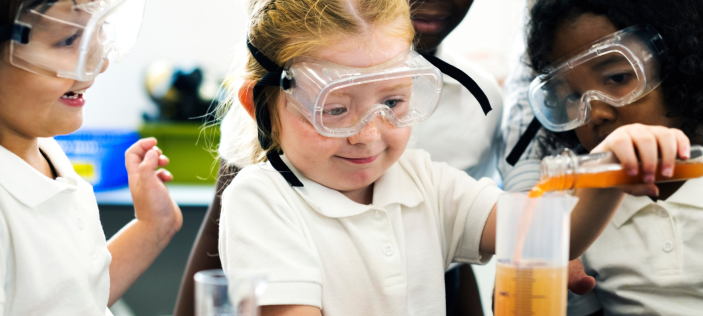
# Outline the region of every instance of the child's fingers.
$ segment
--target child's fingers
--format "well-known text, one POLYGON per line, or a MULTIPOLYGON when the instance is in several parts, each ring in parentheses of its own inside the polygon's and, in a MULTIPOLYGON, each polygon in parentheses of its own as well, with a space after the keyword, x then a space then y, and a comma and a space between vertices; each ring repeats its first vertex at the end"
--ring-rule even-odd
POLYGON ((645 183, 653 183, 655 179, 656 170, 658 163, 658 144, 656 138, 651 130, 643 126, 641 127, 629 129, 628 132, 637 149, 639 155, 639 159, 643 173, 643 179, 645 183))
POLYGON ((152 149, 156 150, 159 156, 163 155, 163 153, 161 149, 157 146, 153 146, 152 149))
POLYGON ((662 176, 669 178, 673 175, 673 172, 677 155, 677 141, 672 129, 661 127, 653 127, 651 130, 655 137, 656 137, 659 148, 661 172, 662 176))
POLYGON ((628 174, 634 176, 638 174, 639 170, 639 166, 632 139, 628 133, 616 131, 606 138, 602 145, 597 146, 593 151, 594 152, 612 151, 618 159, 628 174))
POLYGON ((148 151, 156 145, 156 138, 144 138, 146 139, 141 139, 128 148, 125 153, 125 163, 129 174, 133 174, 138 172, 139 165, 143 160, 148 151))
POLYGON ((169 182, 173 180, 173 176, 168 170, 164 169, 161 169, 157 170, 156 174, 161 181, 164 182, 169 182))
POLYGON ((159 167, 163 167, 169 164, 170 161, 168 157, 164 155, 160 155, 159 158, 158 165, 159 167))
POLYGON ((146 154, 143 161, 139 165, 138 170, 140 181, 143 183, 147 183, 154 175, 158 166, 158 154, 156 150, 149 150, 146 154))
POLYGON ((686 160, 690 158, 691 151, 691 147, 690 140, 681 130, 677 129, 672 129, 677 145, 678 156, 682 159, 686 160))
POLYGON ((157 140, 153 137, 151 137, 147 138, 141 139, 136 143, 140 145, 141 149, 145 152, 153 148, 157 144, 157 140))
POLYGON ((580 295, 584 295, 591 291, 595 287, 596 283, 594 278, 586 274, 584 267, 580 259, 575 259, 570 261, 568 266, 569 270, 568 275, 568 289, 576 294, 580 295))

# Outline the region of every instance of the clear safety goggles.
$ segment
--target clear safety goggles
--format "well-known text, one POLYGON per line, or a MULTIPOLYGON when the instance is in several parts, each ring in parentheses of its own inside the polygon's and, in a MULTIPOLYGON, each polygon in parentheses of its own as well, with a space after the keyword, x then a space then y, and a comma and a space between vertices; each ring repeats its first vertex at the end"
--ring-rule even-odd
POLYGON ((89 81, 99 74, 106 61, 119 62, 131 51, 139 34, 146 0, 29 0, 21 4, 15 23, 11 26, 10 39, 10 60, 13 65, 38 74, 68 78, 80 81, 89 81))
POLYGON ((376 116, 381 116, 397 127, 406 127, 430 117, 436 108, 441 96, 443 79, 441 71, 415 51, 409 50, 387 63, 368 68, 353 68, 339 65, 323 60, 302 56, 291 59, 284 66, 281 86, 287 101, 287 109, 293 113, 302 114, 316 129, 322 135, 328 137, 348 137, 356 134, 376 116))
POLYGON ((530 105, 535 116, 544 127, 555 132, 572 130, 589 122, 591 117, 591 101, 599 101, 617 107, 629 104, 646 95, 661 84, 662 79, 660 72, 660 57, 666 52, 666 47, 660 34, 650 26, 640 25, 621 30, 597 41, 587 47, 556 62, 547 73, 536 78, 530 86, 528 96, 530 105))

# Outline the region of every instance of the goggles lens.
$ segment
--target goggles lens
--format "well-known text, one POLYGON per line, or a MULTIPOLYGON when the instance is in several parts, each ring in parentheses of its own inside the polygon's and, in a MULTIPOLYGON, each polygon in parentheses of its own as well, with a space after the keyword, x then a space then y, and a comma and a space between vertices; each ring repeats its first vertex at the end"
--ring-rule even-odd
POLYGON ((330 137, 348 137, 357 133, 376 116, 382 116, 397 127, 405 127, 426 119, 434 112, 442 90, 442 75, 437 68, 431 65, 419 55, 413 52, 407 52, 401 58, 403 63, 371 70, 369 69, 331 68, 333 64, 322 61, 293 64, 287 71, 292 75, 294 84, 287 94, 289 109, 303 114, 322 135, 330 137))
POLYGON ((615 33, 603 39, 556 66, 552 71, 535 79, 530 87, 529 94, 529 101, 535 115, 545 128, 554 131, 564 131, 573 129, 590 121, 591 101, 599 101, 614 106, 623 106, 633 102, 645 95, 660 84, 659 67, 659 56, 663 51, 655 47, 662 44, 660 35, 648 27, 636 26, 615 33))
POLYGON ((532 91, 532 100, 541 105, 540 109, 541 115, 548 121, 555 125, 564 125, 574 121, 585 121, 587 113, 586 108, 592 97, 599 99, 621 100, 636 91, 638 87, 642 86, 637 72, 629 60, 619 52, 613 52, 590 60, 569 70, 551 77, 542 84, 539 88, 532 91), (589 97, 591 93, 597 94, 589 97))
POLYGON ((38 3, 36 1, 23 3, 15 22, 16 26, 24 29, 28 35, 24 38, 14 37, 11 43, 11 62, 18 67, 40 74, 70 78, 83 81, 87 81, 95 77, 100 71, 106 59, 116 62, 128 54, 135 42, 140 28, 144 5, 144 0, 106 0, 95 1, 49 0, 38 3))

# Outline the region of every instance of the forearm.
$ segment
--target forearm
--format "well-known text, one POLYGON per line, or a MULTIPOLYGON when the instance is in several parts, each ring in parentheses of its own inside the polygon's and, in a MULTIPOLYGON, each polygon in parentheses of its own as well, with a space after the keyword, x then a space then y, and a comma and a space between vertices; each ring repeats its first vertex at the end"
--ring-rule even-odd
POLYGON ((603 231, 611 220, 625 195, 620 189, 613 188, 608 189, 584 189, 576 191, 575 196, 579 198, 579 202, 572 213, 571 220, 570 260, 577 258, 583 254, 598 237, 603 231))
POLYGON ((110 280, 110 292, 108 306, 110 306, 121 297, 136 280, 153 262, 170 241, 176 231, 154 229, 155 225, 135 219, 123 228, 108 241, 108 249, 113 257, 109 268, 110 280))

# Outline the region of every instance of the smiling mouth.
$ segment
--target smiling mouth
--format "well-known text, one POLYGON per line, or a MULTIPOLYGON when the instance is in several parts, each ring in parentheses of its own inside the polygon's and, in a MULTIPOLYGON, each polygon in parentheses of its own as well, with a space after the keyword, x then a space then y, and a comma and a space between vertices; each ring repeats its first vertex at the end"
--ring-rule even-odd
POLYGON ((350 158, 339 156, 337 156, 337 157, 354 164, 366 164, 374 162, 379 156, 381 154, 377 154, 377 155, 369 157, 359 158, 350 158))
POLYGON ((82 98, 86 90, 87 89, 82 89, 84 90, 70 91, 66 93, 61 96, 61 99, 74 100, 81 98, 82 98))

